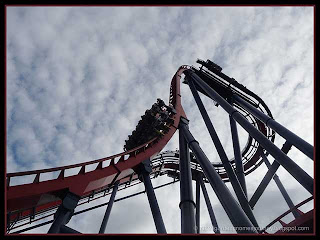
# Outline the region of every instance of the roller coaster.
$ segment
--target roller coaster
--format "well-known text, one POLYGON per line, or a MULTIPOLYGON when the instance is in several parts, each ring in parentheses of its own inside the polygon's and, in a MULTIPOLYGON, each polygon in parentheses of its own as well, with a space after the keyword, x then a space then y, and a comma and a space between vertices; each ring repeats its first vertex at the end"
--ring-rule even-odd
POLYGON ((313 199, 314 180, 287 155, 293 145, 313 161, 314 155, 314 147, 275 121, 269 109, 262 99, 234 79, 224 74, 221 67, 209 60, 205 61, 198 59, 197 63, 201 64, 200 68, 194 66, 182 65, 173 76, 170 87, 169 101, 167 106, 160 98, 145 114, 124 145, 124 152, 112 156, 81 163, 53 168, 31 171, 6 173, 6 224, 7 234, 18 234, 51 223, 48 233, 73 234, 80 234, 80 232, 65 225, 73 216, 107 205, 107 209, 102 222, 99 233, 103 235, 114 202, 146 192, 158 234, 167 234, 152 184, 151 179, 163 176, 173 178, 172 182, 157 187, 164 187, 177 181, 180 185, 181 233, 200 234, 200 214, 199 203, 201 187, 203 193, 215 234, 221 234, 205 185, 210 184, 234 227, 237 233, 269 234, 268 229, 278 222, 283 226, 275 233, 297 234, 314 232, 314 213, 313 209, 305 213, 297 209, 313 199), (183 81, 190 89, 222 162, 210 162, 189 130, 189 122, 181 103, 180 83, 183 81), (272 179, 275 181, 289 208, 289 209, 265 227, 260 227, 252 211, 255 205, 272 179), (232 160, 228 158, 205 108, 199 96, 199 92, 212 100, 229 114, 234 154, 232 160), (275 172, 281 166, 290 173, 312 196, 295 206, 275 172), (267 164, 268 170, 255 192, 249 200, 246 185, 245 176, 258 168, 263 163, 267 164), (146 190, 115 200, 115 192, 123 190, 144 182, 146 190), (178 128, 179 132, 179 150, 161 152, 178 128), (109 202, 76 212, 76 207, 109 195, 109 202), (237 123, 249 133, 245 147, 240 150, 237 128, 237 123), (274 143, 276 133, 287 140, 280 150, 274 143), (288 223, 280 220, 290 213, 296 218, 288 223), (236 199, 224 183, 230 182, 236 195, 236 199), (26 225, 48 218, 52 219, 31 227, 26 225), (193 198, 192 181, 196 181, 196 202, 193 198), (32 183, 25 183, 24 179, 31 176, 35 177, 32 183), (43 175, 54 176, 56 173, 58 177, 44 180, 43 175), (14 179, 19 179, 19 185, 9 184, 14 179), (273 156, 275 160, 271 165, 267 155, 273 156), (296 231, 297 227, 305 227, 303 231, 296 231))

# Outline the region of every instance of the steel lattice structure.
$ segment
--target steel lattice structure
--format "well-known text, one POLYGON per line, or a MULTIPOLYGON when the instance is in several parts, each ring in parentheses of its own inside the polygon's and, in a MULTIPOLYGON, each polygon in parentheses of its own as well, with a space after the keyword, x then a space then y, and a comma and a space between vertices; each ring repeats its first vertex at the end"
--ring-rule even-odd
POLYGON ((268 234, 267 229, 278 221, 284 228, 290 226, 307 226, 309 234, 313 232, 313 209, 305 214, 297 208, 313 199, 313 179, 287 155, 293 145, 313 161, 314 153, 311 145, 275 121, 269 109, 262 99, 232 78, 224 74, 221 67, 209 60, 196 60, 201 64, 200 68, 184 65, 179 68, 171 80, 169 106, 173 109, 172 122, 163 136, 155 137, 144 143, 127 151, 111 156, 87 162, 54 168, 23 172, 8 173, 6 180, 7 233, 18 233, 47 224, 51 224, 48 233, 81 233, 66 226, 72 216, 103 206, 108 206, 101 225, 99 233, 104 233, 112 207, 114 202, 146 192, 150 205, 156 228, 158 233, 167 233, 150 179, 165 175, 173 178, 173 182, 156 187, 164 187, 171 183, 180 182, 181 233, 199 233, 200 225, 200 188, 203 193, 215 233, 220 233, 218 221, 215 217, 205 185, 210 184, 232 223, 238 233, 268 234), (180 86, 182 75, 190 88, 222 163, 211 163, 188 128, 189 122, 181 104, 180 86), (289 209, 272 222, 263 228, 259 227, 252 210, 272 178, 274 180, 288 205, 289 209), (234 159, 228 159, 213 125, 199 96, 199 92, 210 98, 229 114, 234 153, 234 159), (312 196, 295 206, 275 172, 282 165, 312 196), (268 170, 252 197, 248 199, 245 176, 258 168, 264 161, 268 170), (142 182, 146 190, 115 200, 115 193, 142 182), (76 212, 76 207, 107 195, 111 195, 109 202, 76 212), (179 150, 162 152, 161 151, 174 134, 179 129, 179 150), (240 149, 236 122, 249 133, 246 145, 241 151, 240 149), (10 186, 10 178, 23 178, 29 175, 35 175, 33 183, 10 186), (53 220, 17 231, 15 229, 45 218, 54 216, 53 220), (287 140, 280 150, 274 143, 276 132, 287 140), (59 172, 59 176, 55 179, 40 181, 42 174, 59 172), (295 218, 292 222, 286 224, 280 219, 292 212, 295 218), (81 167, 76 175, 66 176, 64 172, 81 167), (235 199, 224 182, 230 182, 236 194, 235 199), (193 198, 192 180, 196 181, 196 202, 193 198), (267 155, 273 156, 276 160, 270 165, 267 155), (88 171, 91 165, 96 167, 93 171, 88 171))

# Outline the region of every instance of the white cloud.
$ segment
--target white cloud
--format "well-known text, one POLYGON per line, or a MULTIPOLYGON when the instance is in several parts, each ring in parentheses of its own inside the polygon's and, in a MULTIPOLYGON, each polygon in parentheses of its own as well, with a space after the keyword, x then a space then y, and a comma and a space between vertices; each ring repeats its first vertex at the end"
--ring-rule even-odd
MULTIPOLYGON (((184 64, 195 65, 196 58, 211 59, 223 68, 223 72, 260 96, 267 104, 276 120, 313 145, 313 44, 313 7, 307 7, 15 7, 7 7, 7 171, 11 172, 59 166, 87 161, 122 152, 124 141, 135 127, 141 115, 160 97, 167 103, 171 78, 179 66, 184 64)), ((116 204, 108 228, 113 233, 140 232, 156 233, 145 194, 116 204)), ((181 84, 182 102, 190 122, 190 129, 211 161, 220 161, 198 110, 188 86, 181 84)), ((168 232, 180 233, 179 183, 156 191, 168 232)), ((260 224, 265 225, 287 209, 274 183, 268 186, 264 197, 260 199, 254 211, 260 224), (267 211, 264 206, 277 199, 282 203, 267 211)), ((216 108, 209 99, 202 97, 212 121, 229 157, 233 156, 228 115, 220 107, 216 108)), ((100 209, 73 219, 68 225, 82 232, 97 233, 99 222, 104 212, 100 209)), ((307 194, 285 170, 279 169, 279 175, 295 204, 303 200, 307 194)), ((207 185, 220 226, 232 226, 212 189, 207 185)), ((265 166, 261 166, 247 177, 249 198, 267 170, 265 166)), ((288 154, 312 176, 313 166, 311 161, 294 149, 288 154)), ((177 133, 164 149, 173 151, 179 146, 177 133)), ((118 197, 144 189, 142 183, 138 187, 119 192, 118 197)), ((238 125, 241 147, 246 143, 247 133, 238 125)), ((204 208, 201 220, 204 226, 210 225, 210 219, 204 208)), ((280 148, 285 141, 277 135, 275 143, 280 148)), ((48 225, 30 232, 47 232, 48 225)), ((165 181, 163 177, 153 181, 155 186, 165 181)))

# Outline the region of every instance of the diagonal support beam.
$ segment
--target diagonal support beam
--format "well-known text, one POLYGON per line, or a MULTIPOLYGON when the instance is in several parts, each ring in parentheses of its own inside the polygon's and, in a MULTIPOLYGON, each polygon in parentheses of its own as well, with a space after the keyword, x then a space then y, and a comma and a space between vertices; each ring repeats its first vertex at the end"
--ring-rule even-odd
POLYGON ((179 129, 182 133, 186 141, 193 152, 196 156, 199 163, 205 175, 209 181, 218 198, 227 214, 233 225, 238 233, 257 233, 257 230, 251 222, 243 210, 238 203, 234 198, 229 190, 209 160, 200 147, 198 142, 194 138, 190 132, 187 125, 182 118, 180 122, 179 129))
POLYGON ((60 232, 58 233, 73 234, 81 234, 81 232, 79 232, 67 226, 63 225, 60 227, 60 232))
POLYGON ((101 225, 99 230, 99 234, 104 234, 105 232, 106 227, 108 222, 113 205, 116 194, 118 189, 119 183, 119 181, 118 181, 116 182, 115 182, 112 193, 111 194, 110 200, 109 200, 107 208, 101 225))
POLYGON ((239 181, 224 150, 224 149, 218 136, 213 125, 205 108, 197 91, 192 78, 187 75, 186 78, 190 87, 192 93, 205 123, 210 135, 213 142, 216 148, 223 165, 226 171, 233 188, 239 201, 241 206, 247 215, 250 220, 257 229, 259 229, 259 225, 254 216, 245 194, 239 181))
POLYGON ((207 207, 209 214, 212 225, 215 233, 220 233, 220 230, 214 214, 213 210, 208 194, 204 183, 202 177, 199 180, 202 190, 207 207))
MULTIPOLYGON (((295 207, 295 206, 292 201, 289 195, 284 187, 277 174, 275 172, 273 179, 278 187, 287 204, 290 210, 291 209, 295 207)), ((262 149, 260 149, 261 155, 263 159, 263 160, 268 168, 268 170, 271 166, 270 162, 269 161, 263 152, 262 149)), ((296 210, 298 209, 293 209, 292 213, 296 219, 302 215, 296 210)))
POLYGON ((53 223, 48 231, 49 234, 54 233, 59 233, 60 231, 60 227, 65 224, 68 223, 72 216, 79 200, 80 200, 80 196, 76 195, 72 192, 68 192, 64 198, 61 205, 60 205, 55 214, 53 223))
POLYGON ((186 70, 183 72, 189 74, 196 83, 207 93, 209 97, 213 99, 233 118, 254 138, 261 144, 263 148, 267 150, 275 159, 279 163, 305 188, 309 193, 313 195, 314 181, 312 177, 310 176, 299 166, 290 158, 284 153, 272 142, 258 130, 243 116, 213 89, 191 70, 186 70))
POLYGON ((150 159, 147 159, 140 164, 138 169, 139 179, 143 181, 147 195, 150 207, 154 221, 156 229, 158 234, 165 234, 167 233, 158 203, 154 190, 150 177, 150 174, 152 170, 150 159))
MULTIPOLYGON (((251 198, 249 202, 250 206, 253 208, 261 196, 273 177, 280 166, 279 162, 275 161, 270 166, 266 174, 260 183, 258 187, 251 198)), ((285 142, 281 150, 286 154, 288 153, 291 148, 292 145, 288 142, 285 142)), ((263 155, 265 154, 261 151, 263 155)))
MULTIPOLYGON (((236 167, 236 174, 239 181, 246 197, 248 198, 244 170, 242 160, 241 152, 240 147, 238 134, 236 122, 230 115, 229 117, 230 125, 232 137, 234 153, 234 159, 236 167)), ((229 103, 232 104, 232 99, 233 98, 229 99, 229 103)))
POLYGON ((259 110, 238 96, 234 94, 234 98, 236 102, 246 109, 252 114, 263 122, 269 127, 271 128, 296 147, 307 156, 312 160, 313 160, 314 150, 313 146, 280 124, 276 121, 259 110))

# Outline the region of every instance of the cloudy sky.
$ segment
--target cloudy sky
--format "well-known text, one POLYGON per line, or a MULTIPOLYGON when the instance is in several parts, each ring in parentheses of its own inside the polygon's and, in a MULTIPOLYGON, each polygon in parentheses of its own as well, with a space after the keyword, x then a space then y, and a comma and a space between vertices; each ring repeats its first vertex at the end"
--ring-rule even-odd
MULTIPOLYGON (((7 172, 23 171, 55 167, 88 161, 122 152, 124 141, 134 128, 145 111, 160 97, 168 104, 170 81, 177 69, 183 64, 194 65, 197 58, 212 60, 222 67, 224 73, 233 78, 261 97, 268 106, 277 121, 313 145, 314 120, 314 11, 313 7, 18 7, 8 6, 7 11, 7 62, 7 172)), ((106 233, 156 233, 146 195, 144 194, 114 204, 106 233)), ((211 161, 219 160, 188 86, 182 84, 182 103, 190 122, 190 129, 211 161)), ((180 233, 179 182, 164 188, 155 190, 168 233, 180 233)), ((274 182, 271 182, 253 210, 260 226, 264 227, 288 208, 274 182)), ((202 97, 218 134, 229 157, 233 157, 232 146, 228 116, 220 107, 215 107, 210 100, 202 97)), ((105 207, 72 218, 68 225, 83 233, 98 233, 105 207)), ((309 193, 299 185, 281 166, 277 173, 295 204, 309 197, 309 193)), ((231 223, 209 184, 208 189, 219 226, 225 228, 224 233, 234 233, 231 223)), ((248 192, 250 198, 268 169, 262 164, 257 170, 247 176, 248 192)), ((294 148, 287 154, 309 174, 313 177, 313 162, 294 148)), ((201 233, 212 233, 210 219, 201 195, 201 233)), ((143 184, 119 192, 116 198, 143 190, 143 184)), ((178 146, 177 132, 164 150, 176 150, 178 146)), ((246 143, 247 136, 244 130, 238 125, 241 147, 246 143)), ((173 180, 163 176, 153 180, 154 186, 173 180)), ((47 233, 49 225, 27 232, 32 233, 47 233)), ((274 143, 281 148, 285 140, 277 135, 274 143)), ((87 204, 85 208, 107 201, 109 197, 87 204)), ((311 210, 312 203, 300 209, 311 210)), ((294 218, 290 215, 283 220, 288 222, 294 218)), ((21 179, 16 182, 33 180, 21 179)), ((270 156, 269 161, 275 160, 270 156)))

